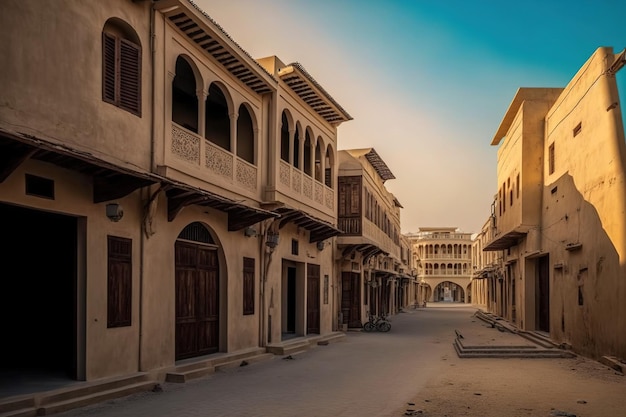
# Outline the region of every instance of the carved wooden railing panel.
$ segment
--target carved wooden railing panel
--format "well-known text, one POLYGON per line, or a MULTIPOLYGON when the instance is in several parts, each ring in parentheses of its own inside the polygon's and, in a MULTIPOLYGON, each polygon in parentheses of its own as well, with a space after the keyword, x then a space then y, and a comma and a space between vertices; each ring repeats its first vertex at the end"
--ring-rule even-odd
POLYGON ((172 129, 171 152, 173 155, 187 162, 199 165, 200 161, 200 147, 201 139, 198 135, 172 122, 172 129))

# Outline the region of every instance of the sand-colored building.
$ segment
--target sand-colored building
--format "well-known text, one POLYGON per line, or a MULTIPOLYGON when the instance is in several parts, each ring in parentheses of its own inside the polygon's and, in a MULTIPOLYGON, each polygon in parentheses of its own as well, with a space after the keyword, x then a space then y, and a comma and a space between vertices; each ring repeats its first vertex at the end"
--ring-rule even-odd
POLYGON ((337 225, 338 125, 352 118, 299 63, 286 64, 274 56, 255 60, 216 23, 188 0, 150 2, 114 0, 104 2, 69 0, 54 2, 11 0, 3 2, 0 23, 2 56, 0 122, 0 219, 4 249, 1 258, 7 275, 1 298, 4 338, 12 341, 3 354, 3 369, 26 366, 58 372, 73 380, 91 381, 140 373, 157 379, 173 373, 184 379, 179 361, 235 353, 282 352, 281 347, 287 340, 335 335, 339 307, 332 239, 341 232, 337 225))
POLYGON ((374 148, 339 150, 338 217, 338 226, 343 232, 337 239, 336 257, 338 270, 341 275, 341 321, 344 327, 359 328, 369 315, 394 314, 410 303, 414 293, 412 288, 414 280, 410 273, 407 253, 405 257, 407 262, 403 262, 400 226, 400 210, 402 206, 392 193, 385 188, 385 181, 396 178, 374 148))
POLYGON ((623 120, 615 75, 625 63, 624 52, 617 54, 608 46, 596 50, 564 88, 519 88, 492 140, 492 145, 499 146, 497 176, 499 185, 492 215, 493 234, 482 249, 497 252, 501 263, 490 276, 498 281, 494 301, 489 307, 522 329, 548 333, 555 342, 570 346, 579 353, 595 358, 605 355, 626 358, 626 319, 623 300, 626 296, 626 217, 626 192, 625 179, 626 153, 623 120))
POLYGON ((455 227, 420 227, 418 232, 405 234, 411 243, 411 249, 413 253, 413 261, 418 283, 421 287, 420 292, 420 302, 470 302, 471 292, 470 284, 472 276, 472 246, 471 233, 462 232, 455 227))

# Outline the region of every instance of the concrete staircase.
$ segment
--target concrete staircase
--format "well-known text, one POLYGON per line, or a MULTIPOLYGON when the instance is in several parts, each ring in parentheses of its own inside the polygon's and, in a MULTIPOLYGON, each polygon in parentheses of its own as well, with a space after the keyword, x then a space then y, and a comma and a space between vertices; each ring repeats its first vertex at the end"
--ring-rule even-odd
POLYGON ((65 411, 141 392, 153 390, 159 382, 152 380, 146 373, 139 373, 129 377, 105 379, 91 382, 75 384, 64 388, 32 394, 11 397, 0 400, 0 417, 23 417, 48 415, 65 411))
POLYGON ((509 345, 503 346, 493 345, 489 346, 481 345, 465 345, 461 339, 457 337, 453 344, 459 358, 570 358, 576 356, 571 352, 554 348, 544 348, 532 345, 509 345))
POLYGON ((459 331, 456 332, 456 338, 453 344, 459 358, 571 358, 576 356, 574 353, 552 342, 547 334, 533 331, 522 331, 511 325, 500 317, 478 310, 474 316, 486 323, 488 328, 493 328, 499 332, 500 338, 497 334, 486 339, 483 335, 482 343, 478 343, 481 339, 474 339, 472 344, 467 341, 459 331))

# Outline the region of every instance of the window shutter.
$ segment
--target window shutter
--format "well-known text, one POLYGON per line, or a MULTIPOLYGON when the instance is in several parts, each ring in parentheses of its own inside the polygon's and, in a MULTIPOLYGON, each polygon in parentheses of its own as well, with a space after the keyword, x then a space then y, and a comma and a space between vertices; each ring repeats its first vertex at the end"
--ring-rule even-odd
POLYGON ((108 236, 108 277, 107 300, 107 328, 117 327, 130 326, 132 314, 132 240, 120 237, 108 236))
POLYGON ((254 287, 255 265, 255 258, 250 258, 244 257, 243 260, 243 315, 249 315, 254 314, 255 307, 254 306, 254 287))
POLYGON ((141 51, 136 45, 124 39, 120 39, 120 72, 119 103, 120 107, 125 109, 133 113, 140 115, 141 105, 141 51))
POLYGON ((113 35, 103 32, 103 96, 103 100, 115 103, 116 95, 116 39, 113 35))

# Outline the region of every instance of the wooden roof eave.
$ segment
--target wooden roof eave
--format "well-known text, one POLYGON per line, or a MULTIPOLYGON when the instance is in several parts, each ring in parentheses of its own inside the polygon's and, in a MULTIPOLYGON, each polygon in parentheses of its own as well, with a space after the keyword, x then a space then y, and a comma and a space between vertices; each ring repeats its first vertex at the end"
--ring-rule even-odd
POLYGON ((228 35, 223 28, 216 23, 212 18, 193 3, 187 0, 162 0, 154 3, 154 8, 161 13, 177 27, 180 32, 190 40, 193 44, 197 44, 199 48, 204 50, 209 57, 217 61, 230 73, 255 92, 261 94, 276 91, 277 80, 228 35), (182 14, 193 22, 193 28, 183 30, 191 25, 182 28, 172 19, 182 14), (213 41, 210 48, 205 48, 195 40, 200 39, 207 36, 213 41), (242 71, 242 65, 246 69, 242 71), (249 78, 252 73, 253 77, 249 78))

